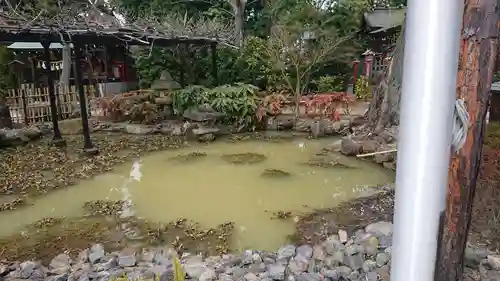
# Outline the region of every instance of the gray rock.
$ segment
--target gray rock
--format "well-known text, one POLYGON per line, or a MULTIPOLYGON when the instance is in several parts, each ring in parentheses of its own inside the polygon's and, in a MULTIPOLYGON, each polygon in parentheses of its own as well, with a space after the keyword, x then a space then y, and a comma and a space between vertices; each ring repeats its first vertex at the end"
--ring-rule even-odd
POLYGON ((263 261, 261 256, 257 253, 254 253, 252 256, 253 262, 257 263, 261 263, 263 261))
POLYGON ((23 279, 28 279, 32 274, 35 269, 36 269, 37 265, 35 262, 31 261, 26 261, 20 264, 20 277, 23 279))
POLYGON ((248 269, 249 269, 249 272, 256 273, 265 272, 266 270, 266 265, 264 263, 260 262, 261 263, 255 263, 250 265, 248 269))
POLYGON ((310 125, 310 127, 311 133, 314 138, 318 138, 322 137, 326 135, 325 129, 325 125, 320 121, 313 121, 310 125))
POLYGON ((213 281, 215 280, 217 276, 214 270, 208 268, 200 275, 199 280, 200 281, 213 281))
POLYGON ((278 252, 278 259, 288 259, 295 255, 296 251, 296 247, 293 245, 285 245, 280 248, 278 252))
MULTIPOLYGON (((241 256, 237 256, 229 254, 222 256, 222 260, 221 262, 223 267, 232 267, 238 265, 242 262, 242 260, 241 256)), ((274 263, 274 261, 271 262, 274 263)))
POLYGON ((367 272, 365 275, 365 281, 377 281, 378 279, 378 274, 375 272, 367 272))
POLYGON ((12 271, 7 274, 7 278, 5 279, 20 279, 21 277, 21 271, 18 267, 18 269, 12 271))
POLYGON ((41 269, 38 268, 34 270, 29 278, 31 280, 36 281, 40 281, 45 279, 46 275, 46 273, 41 269))
POLYGON ((155 129, 152 127, 146 125, 136 124, 127 124, 125 127, 125 132, 129 134, 140 135, 146 135, 154 133, 155 129))
POLYGON ((184 270, 188 276, 192 279, 199 279, 201 275, 206 269, 206 265, 202 262, 201 263, 201 259, 192 258, 188 260, 187 260, 184 266, 184 270))
POLYGON ((375 235, 388 235, 386 236, 392 235, 393 231, 393 224, 390 222, 381 221, 379 222, 373 223, 367 226, 366 226, 365 230, 367 233, 371 233, 375 235))
POLYGON ((359 272, 358 271, 354 271, 352 272, 351 272, 347 278, 348 279, 353 281, 357 281, 360 276, 359 272))
POLYGON ((124 248, 120 253, 118 257, 118 264, 123 267, 131 267, 135 265, 137 261, 136 256, 136 252, 134 249, 130 248, 124 248))
POLYGON ((172 269, 167 269, 166 267, 158 265, 156 265, 147 269, 147 273, 148 272, 153 274, 156 281, 166 281, 171 280, 173 276, 173 272, 172 269))
MULTIPOLYGON (((325 258, 324 262, 324 266, 328 269, 332 269, 340 265, 340 262, 336 261, 333 257, 329 256, 325 258)), ((343 260, 343 257, 342 258, 343 260)))
POLYGON ((500 255, 488 255, 487 257, 487 261, 488 265, 492 267, 492 268, 496 270, 500 270, 500 255))
POLYGON ((335 270, 339 275, 341 278, 346 279, 347 279, 350 274, 352 273, 352 269, 346 266, 340 266, 336 268, 335 269, 335 270))
POLYGON ((253 273, 247 273, 244 277, 245 280, 248 281, 259 281, 262 279, 258 277, 258 276, 253 273))
POLYGON ((302 273, 298 276, 297 281, 319 281, 323 278, 322 277, 320 274, 316 273, 309 273, 303 272, 305 273, 302 273))
POLYGON ((307 259, 309 259, 311 258, 313 253, 313 249, 311 246, 307 245, 301 245, 303 246, 299 246, 296 250, 296 254, 301 256, 307 259))
POLYGON ((69 273, 65 273, 57 275, 51 277, 50 280, 51 281, 67 281, 68 279, 69 273))
POLYGON ((343 263, 345 255, 344 252, 340 251, 336 251, 338 252, 335 252, 332 256, 333 261, 340 264, 341 263, 343 263))
POLYGON ((273 265, 269 265, 268 269, 270 278, 274 280, 284 280, 285 266, 277 264, 271 264, 273 265))
POLYGON ((375 261, 371 260, 366 260, 363 264, 362 268, 365 273, 370 272, 376 269, 377 267, 377 263, 375 261))
POLYGON ((68 255, 64 254, 60 254, 54 258, 51 262, 49 266, 52 268, 58 268, 68 266, 71 264, 71 259, 68 255))
POLYGON ((344 264, 348 266, 353 270, 356 270, 361 269, 364 263, 364 260, 361 254, 353 254, 355 255, 345 256, 344 260, 344 264))
POLYGON ((219 274, 218 279, 220 281, 234 281, 232 277, 230 275, 223 273, 221 274, 219 274))
POLYGON ((108 257, 110 258, 106 261, 105 262, 96 264, 95 266, 98 271, 108 270, 114 268, 118 266, 118 263, 116 258, 114 257, 108 257))
POLYGON ((288 265, 290 271, 296 275, 297 275, 302 272, 305 272, 308 268, 309 263, 307 259, 300 255, 298 255, 290 261, 288 265))
POLYGON ((310 132, 311 128, 312 120, 309 119, 297 118, 296 122, 294 126, 294 130, 300 132, 310 132))
POLYGON ((248 265, 252 263, 253 261, 253 252, 250 250, 246 250, 244 254, 243 255, 242 262, 240 262, 244 265, 248 265))
POLYGON ((49 266, 51 274, 60 275, 61 275, 70 271, 71 269, 71 260, 69 256, 65 254, 60 254, 54 258, 51 262, 49 266))
POLYGON ((333 281, 338 281, 340 278, 340 274, 335 270, 328 270, 324 271, 324 273, 325 276, 333 281))
POLYGON ((323 249, 323 247, 319 245, 317 245, 313 247, 313 257, 315 260, 324 261, 326 257, 325 252, 323 249))
POLYGON ((90 279, 88 273, 83 273, 83 274, 79 276, 77 280, 80 281, 90 281, 90 279))
POLYGON ((344 245, 341 243, 336 235, 331 235, 333 236, 328 237, 326 241, 323 242, 323 245, 325 250, 327 254, 331 255, 335 253, 335 252, 339 250, 344 249, 344 245))
POLYGON ((234 277, 232 278, 237 280, 241 278, 246 274, 248 273, 248 270, 246 268, 238 267, 239 266, 231 268, 230 268, 225 272, 233 276, 234 277))
POLYGON ((96 244, 91 247, 90 252, 88 258, 91 263, 95 263, 99 261, 100 259, 104 257, 105 253, 103 246, 100 244, 96 244))
POLYGON ((381 267, 385 265, 389 262, 391 256, 384 252, 381 252, 377 254, 376 259, 376 263, 378 267, 381 267))
POLYGON ((355 254, 364 252, 363 246, 355 244, 347 246, 346 246, 345 250, 345 254, 349 256, 355 254))
POLYGON ((216 134, 221 130, 218 128, 212 128, 200 126, 197 128, 192 130, 192 131, 196 136, 200 136, 208 134, 216 134))
POLYGON ((348 138, 343 138, 341 141, 340 152, 345 155, 350 156, 354 156, 360 153, 362 149, 362 146, 358 143, 351 139, 352 138, 346 137, 348 138))

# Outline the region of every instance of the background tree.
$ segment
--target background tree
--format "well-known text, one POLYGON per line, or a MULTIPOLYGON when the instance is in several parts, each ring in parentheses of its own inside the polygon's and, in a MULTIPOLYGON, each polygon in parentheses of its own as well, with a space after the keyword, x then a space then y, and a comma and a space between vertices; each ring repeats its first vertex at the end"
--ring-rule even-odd
POLYGON ((296 108, 296 114, 298 114, 299 101, 306 88, 307 88, 312 76, 326 63, 330 61, 343 61, 350 60, 354 54, 354 50, 351 44, 353 35, 340 35, 336 28, 328 25, 324 11, 312 5, 297 4, 295 13, 286 12, 282 13, 282 18, 274 24, 269 41, 269 51, 270 57, 281 74, 285 84, 295 96, 296 108))

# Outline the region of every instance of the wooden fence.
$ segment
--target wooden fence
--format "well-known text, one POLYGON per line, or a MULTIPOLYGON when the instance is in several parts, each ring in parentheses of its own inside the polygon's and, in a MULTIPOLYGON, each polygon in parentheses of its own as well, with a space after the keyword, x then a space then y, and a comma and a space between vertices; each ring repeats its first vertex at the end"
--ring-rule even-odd
MULTIPOLYGON (((14 123, 24 123, 28 122, 30 124, 51 121, 51 116, 48 87, 39 87, 35 88, 32 84, 22 84, 20 88, 9 90, 6 100, 10 108, 11 117, 14 123)), ((55 86, 56 102, 58 110, 58 119, 61 120, 67 119, 77 114, 80 112, 79 98, 75 85, 65 91, 59 86, 55 86)), ((87 108, 89 108, 89 100, 93 99, 96 95, 95 87, 92 85, 85 85, 84 88, 86 95, 87 108)))

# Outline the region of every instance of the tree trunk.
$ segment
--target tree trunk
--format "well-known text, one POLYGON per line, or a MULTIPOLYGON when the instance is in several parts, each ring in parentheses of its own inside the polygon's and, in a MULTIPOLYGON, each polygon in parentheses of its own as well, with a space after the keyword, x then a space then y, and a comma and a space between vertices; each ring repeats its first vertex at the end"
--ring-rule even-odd
POLYGON ((404 24, 397 41, 390 64, 386 68, 379 78, 378 84, 373 92, 372 98, 368 113, 368 123, 373 133, 380 133, 385 128, 399 124, 399 112, 401 93, 401 87, 403 72, 404 44, 404 37, 405 31, 404 24))
POLYGON ((443 219, 442 237, 438 253, 436 272, 436 281, 453 281, 462 280, 463 271, 464 255, 471 218, 471 212, 479 170, 487 109, 498 43, 499 5, 498 0, 465 0, 462 33, 457 83, 457 98, 464 99, 470 118, 466 142, 460 150, 452 156, 449 173, 446 210, 443 219))
POLYGON ((230 3, 233 9, 234 15, 235 41, 237 45, 241 48, 243 44, 244 23, 245 11, 247 0, 230 0, 230 3))

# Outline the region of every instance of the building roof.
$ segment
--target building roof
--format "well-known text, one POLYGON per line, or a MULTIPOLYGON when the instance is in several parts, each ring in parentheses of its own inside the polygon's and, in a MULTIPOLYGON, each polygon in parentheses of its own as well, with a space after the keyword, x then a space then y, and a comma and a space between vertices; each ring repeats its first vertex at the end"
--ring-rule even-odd
POLYGON ((364 13, 364 21, 366 25, 372 31, 369 33, 376 33, 385 31, 395 27, 401 26, 404 22, 406 10, 405 8, 398 9, 394 8, 379 8, 369 12, 364 13))
MULTIPOLYGON (((43 47, 41 43, 37 42, 15 42, 7 46, 7 48, 17 50, 39 50, 43 49, 43 47)), ((49 49, 62 49, 63 47, 64 46, 60 43, 51 43, 49 47, 49 49)), ((71 47, 73 47, 72 45, 71 43, 71 47)))
POLYGON ((179 43, 205 44, 216 43, 225 43, 231 46, 231 40, 226 36, 234 33, 230 27, 218 26, 214 23, 208 24, 203 23, 170 19, 151 19, 143 17, 136 21, 127 23, 122 22, 114 16, 88 5, 84 7, 63 7, 57 14, 27 15, 19 12, 0 11, 0 42, 40 42, 44 41, 53 43, 74 42, 80 42, 86 44, 103 44, 154 45, 158 46, 175 45, 179 43))

